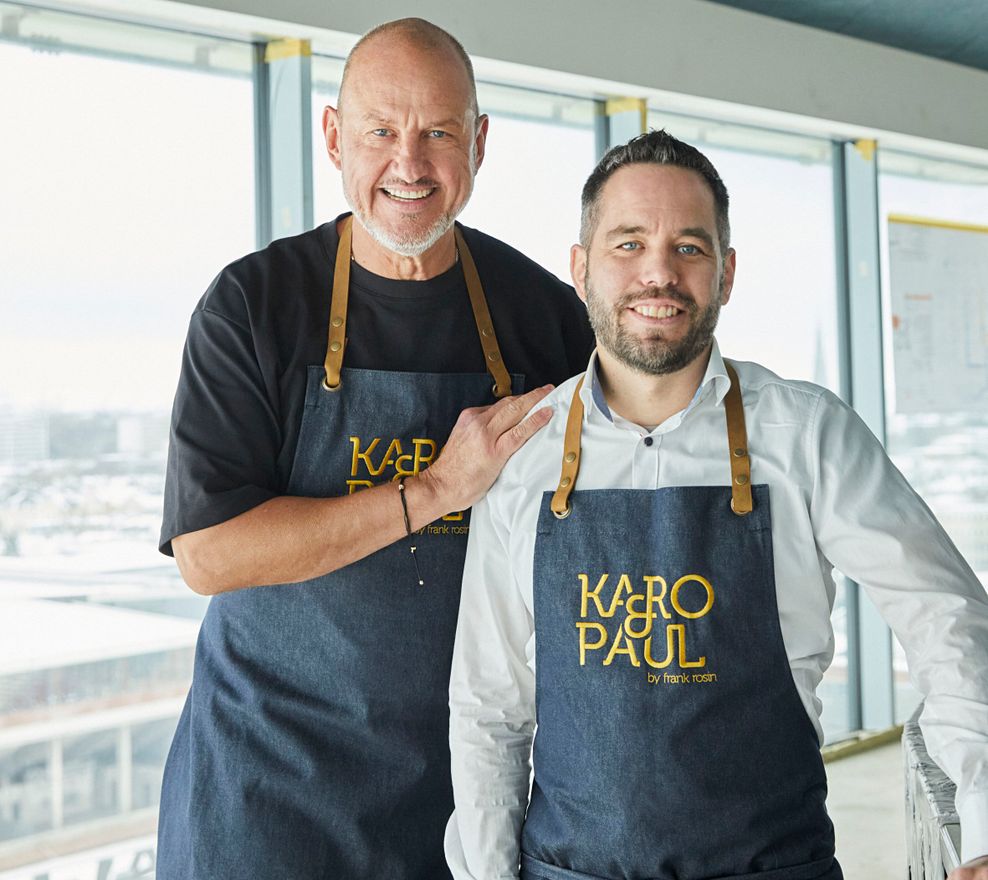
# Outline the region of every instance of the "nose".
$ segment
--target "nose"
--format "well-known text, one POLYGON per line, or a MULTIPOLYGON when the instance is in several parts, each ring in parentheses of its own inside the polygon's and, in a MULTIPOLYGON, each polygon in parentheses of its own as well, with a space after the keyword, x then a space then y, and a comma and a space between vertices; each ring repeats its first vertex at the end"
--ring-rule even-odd
POLYGON ((643 288, 652 287, 661 289, 678 286, 678 269, 674 252, 670 253, 667 249, 659 247, 653 247, 646 250, 639 264, 640 276, 640 281, 643 288))
POLYGON ((415 134, 399 137, 392 163, 394 173, 402 180, 408 184, 429 176, 429 164, 424 143, 415 134))

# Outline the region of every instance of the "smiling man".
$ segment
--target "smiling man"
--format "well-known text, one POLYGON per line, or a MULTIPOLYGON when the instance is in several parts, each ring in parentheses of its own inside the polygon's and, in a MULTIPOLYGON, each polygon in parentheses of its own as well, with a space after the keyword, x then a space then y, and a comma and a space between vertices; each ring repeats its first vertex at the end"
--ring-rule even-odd
POLYGON ((449 693, 455 811, 447 828, 447 856, 457 880, 759 880, 841 880, 826 799, 817 686, 833 656, 834 566, 864 586, 906 648, 914 683, 927 697, 922 722, 930 752, 957 783, 965 866, 951 880, 987 880, 988 871, 988 599, 981 584, 858 417, 828 391, 808 383, 782 380, 760 365, 724 360, 713 337, 720 308, 729 302, 736 271, 725 186, 706 156, 664 132, 650 132, 606 154, 584 187, 581 243, 572 249, 572 277, 587 306, 599 346, 586 371, 552 392, 540 406, 557 411, 550 424, 513 457, 473 515, 449 693))
POLYGON ((452 806, 448 744, 448 677, 471 504, 490 486, 504 462, 550 415, 521 420, 548 389, 583 367, 593 344, 587 317, 573 290, 509 247, 477 231, 455 225, 483 159, 489 119, 479 115, 471 65, 463 49, 449 34, 417 18, 382 25, 361 39, 347 60, 338 107, 324 111, 325 143, 353 213, 239 260, 221 271, 192 316, 173 416, 161 550, 173 552, 190 587, 212 597, 197 646, 194 679, 166 765, 161 801, 157 874, 158 880, 362 880, 434 880, 447 876, 441 835, 452 806))

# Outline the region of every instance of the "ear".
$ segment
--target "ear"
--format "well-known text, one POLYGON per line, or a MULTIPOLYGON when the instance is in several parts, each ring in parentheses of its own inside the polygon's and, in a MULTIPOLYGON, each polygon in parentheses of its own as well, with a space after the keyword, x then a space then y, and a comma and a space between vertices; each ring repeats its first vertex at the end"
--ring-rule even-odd
POLYGON ((337 169, 341 171, 341 146, 342 136, 340 115, 338 110, 331 106, 326 106, 323 111, 322 124, 327 152, 331 161, 337 169))
POLYGON ((585 286, 585 282, 587 262, 587 254, 585 249, 579 244, 575 244, 571 247, 570 256, 570 271, 574 286, 579 297, 585 304, 587 300, 585 286))
POLYGON ((736 266, 736 253, 733 248, 729 248, 724 259, 722 288, 721 293, 721 305, 727 304, 730 298, 735 276, 736 266))
POLYGON ((484 159, 486 140, 489 124, 489 118, 487 114, 482 114, 477 121, 475 143, 475 153, 476 169, 480 168, 484 159))

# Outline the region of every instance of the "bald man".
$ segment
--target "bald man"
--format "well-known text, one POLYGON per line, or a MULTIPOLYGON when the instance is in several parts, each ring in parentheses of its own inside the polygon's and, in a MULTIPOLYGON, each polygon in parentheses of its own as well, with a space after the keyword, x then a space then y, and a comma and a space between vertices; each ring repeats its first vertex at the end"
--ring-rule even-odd
POLYGON ((447 32, 417 18, 384 24, 361 39, 346 62, 338 108, 326 107, 323 120, 327 153, 341 175, 352 213, 239 260, 222 271, 193 313, 173 415, 161 550, 173 554, 190 588, 212 596, 197 647, 194 679, 167 762, 160 806, 158 880, 241 880, 245 878, 433 880, 447 876, 441 838, 452 804, 449 767, 447 689, 470 507, 489 487, 509 456, 548 421, 546 415, 523 419, 549 388, 584 367, 593 343, 585 312, 570 288, 505 244, 456 223, 483 160, 489 119, 478 112, 472 68, 464 49, 447 32))

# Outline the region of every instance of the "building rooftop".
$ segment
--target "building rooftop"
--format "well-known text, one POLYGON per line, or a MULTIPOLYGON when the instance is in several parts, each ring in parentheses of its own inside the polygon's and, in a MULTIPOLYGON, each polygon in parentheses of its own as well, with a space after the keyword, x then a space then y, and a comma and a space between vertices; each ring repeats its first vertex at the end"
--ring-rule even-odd
POLYGON ((78 602, 0 598, 0 676, 111 659, 137 656, 194 646, 199 628, 197 621, 164 615, 78 602))

